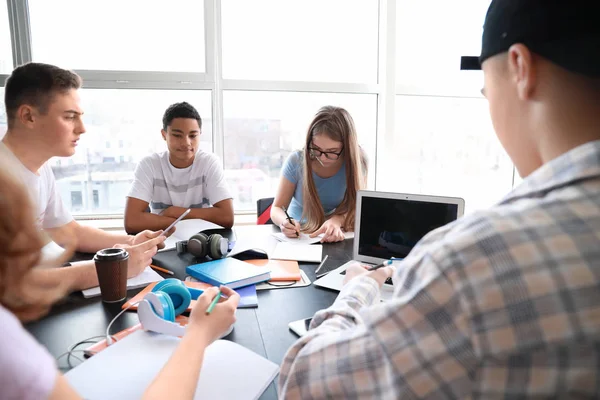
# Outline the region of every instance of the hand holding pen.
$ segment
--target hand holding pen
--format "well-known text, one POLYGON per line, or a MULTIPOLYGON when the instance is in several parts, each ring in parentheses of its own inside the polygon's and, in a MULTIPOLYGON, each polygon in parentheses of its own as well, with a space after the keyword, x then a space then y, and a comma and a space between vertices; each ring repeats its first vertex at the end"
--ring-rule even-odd
POLYGON ((223 335, 229 329, 236 319, 235 315, 240 297, 235 291, 225 286, 207 288, 197 300, 190 314, 186 335, 190 334, 191 330, 195 332, 197 340, 202 340, 206 343, 209 344, 223 335))
POLYGON ((367 271, 373 271, 383 267, 393 265, 394 261, 399 261, 399 259, 392 257, 391 259, 383 261, 383 262, 377 265, 367 268, 367 271))
POLYGON ((280 227, 283 233, 288 237, 299 237, 300 228, 299 223, 289 216, 285 207, 283 206, 281 207, 284 212, 286 216, 286 222, 283 222, 280 227))

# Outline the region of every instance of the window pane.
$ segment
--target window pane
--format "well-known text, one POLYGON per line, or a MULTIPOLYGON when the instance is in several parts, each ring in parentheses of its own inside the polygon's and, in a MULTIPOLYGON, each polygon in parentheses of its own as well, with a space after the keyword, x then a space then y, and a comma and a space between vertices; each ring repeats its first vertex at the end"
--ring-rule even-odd
POLYGON ((161 135, 162 117, 167 107, 176 102, 187 101, 197 109, 202 117, 201 149, 212 152, 211 91, 166 91, 81 89, 82 105, 85 113, 83 117, 87 132, 82 136, 74 156, 66 158, 54 158, 50 161, 57 180, 57 185, 66 207, 76 214, 103 213, 116 214, 124 212, 126 196, 132 183, 134 168, 142 158, 154 152, 166 151, 166 145, 161 135))
POLYGON ((0 140, 3 138, 6 132, 7 126, 7 119, 4 101, 4 87, 0 87, 0 140))
POLYGON ((8 15, 7 2, 3 0, 0 4, 0 74, 9 74, 13 68, 13 64, 11 40, 8 15))
POLYGON ((377 99, 376 95, 335 94, 330 93, 264 92, 226 91, 224 95, 225 141, 225 175, 233 194, 235 211, 245 210, 256 211, 256 199, 274 196, 279 182, 281 166, 291 152, 303 147, 308 126, 319 108, 325 105, 335 105, 345 108, 353 117, 358 135, 359 143, 365 150, 369 158, 369 186, 373 187, 374 175, 376 116, 377 99))
POLYGON ((350 0, 314 0, 292 1, 268 0, 222 0, 223 46, 223 77, 229 79, 239 79, 374 83, 377 79, 378 1, 350 0))
POLYGON ((402 88, 401 93, 414 91, 432 93, 452 93, 457 94, 469 91, 476 93, 482 87, 481 72, 460 71, 460 57, 464 55, 479 55, 481 50, 481 38, 485 15, 491 0, 397 0, 397 84, 402 88))
POLYGON ((510 160, 502 148, 494 133, 489 116, 487 102, 482 99, 404 96, 396 96, 396 134, 394 138, 394 155, 397 160, 393 168, 383 166, 378 169, 378 173, 382 175, 378 189, 410 193, 461 197, 465 199, 467 212, 489 207, 498 201, 511 190, 513 169, 510 160))
POLYGON ((35 61, 51 63, 69 69, 205 72, 204 9, 203 0, 173 0, 162 2, 142 0, 112 0, 94 1, 68 0, 29 0, 33 57, 35 61))

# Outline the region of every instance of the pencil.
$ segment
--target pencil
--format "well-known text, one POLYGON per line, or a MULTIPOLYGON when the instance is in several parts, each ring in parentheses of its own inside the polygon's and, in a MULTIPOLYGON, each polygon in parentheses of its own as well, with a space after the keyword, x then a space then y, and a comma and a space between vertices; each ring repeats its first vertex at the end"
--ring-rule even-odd
POLYGON ((208 315, 212 312, 215 307, 221 296, 221 290, 219 290, 217 294, 213 300, 210 304, 206 311, 206 315, 208 315))
POLYGON ((174 275, 174 272, 160 267, 154 265, 150 265, 151 268, 158 271, 171 275, 174 275))
MULTIPOLYGON (((286 207, 282 206, 281 208, 282 208, 286 216, 286 218, 293 226, 294 224, 293 219, 291 218, 287 212, 286 207)), ((296 236, 299 237, 299 234, 297 230, 296 232, 296 236)))

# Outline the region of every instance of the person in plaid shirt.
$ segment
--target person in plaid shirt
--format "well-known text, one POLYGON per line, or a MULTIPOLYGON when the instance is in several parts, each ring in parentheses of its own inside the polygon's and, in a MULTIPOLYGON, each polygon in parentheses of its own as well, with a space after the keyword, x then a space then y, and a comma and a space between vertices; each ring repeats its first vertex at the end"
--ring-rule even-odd
POLYGON ((292 346, 282 362, 278 388, 282 398, 470 399, 573 398, 600 398, 600 3, 593 0, 493 0, 485 20, 481 54, 476 63, 465 57, 463 68, 482 67, 492 120, 498 137, 525 181, 495 207, 463 218, 428 234, 396 268, 386 267, 370 273, 357 264, 348 269, 347 282, 332 306, 315 314, 309 332, 292 346), (379 304, 378 291, 385 279, 393 274, 395 288, 393 300, 379 304))

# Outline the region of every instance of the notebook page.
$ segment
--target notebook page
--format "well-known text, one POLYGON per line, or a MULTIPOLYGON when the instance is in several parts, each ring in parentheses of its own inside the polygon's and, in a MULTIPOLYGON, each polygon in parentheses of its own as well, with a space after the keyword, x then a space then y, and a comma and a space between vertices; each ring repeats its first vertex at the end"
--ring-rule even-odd
MULTIPOLYGON (((180 342, 180 338, 141 331, 137 331, 122 339, 65 374, 68 381, 82 397, 90 400, 117 399, 139 399, 167 361, 180 342)), ((279 369, 278 365, 236 343, 225 340, 217 340, 206 349, 202 368, 194 399, 220 399, 224 397, 234 399, 258 399, 277 374, 279 369)))
POLYGON ((279 242, 276 247, 275 250, 270 258, 284 260, 292 260, 317 263, 321 262, 322 256, 322 245, 318 244, 308 245, 295 244, 287 242, 279 242))

